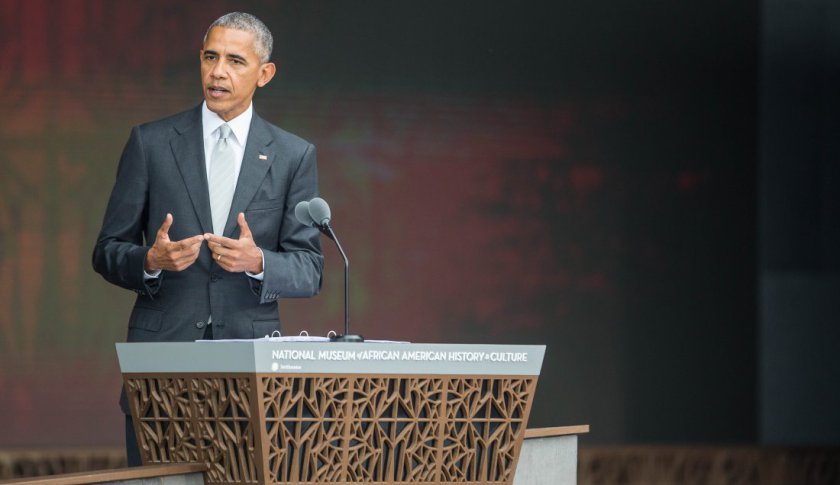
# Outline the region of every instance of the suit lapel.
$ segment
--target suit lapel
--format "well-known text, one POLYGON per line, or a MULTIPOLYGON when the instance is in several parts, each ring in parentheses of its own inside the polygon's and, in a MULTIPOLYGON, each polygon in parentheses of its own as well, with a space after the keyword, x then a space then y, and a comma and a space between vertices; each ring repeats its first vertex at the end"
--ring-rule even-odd
POLYGON ((238 229, 237 217, 240 212, 244 212, 262 183, 273 160, 275 154, 268 149, 273 140, 267 123, 254 112, 245 148, 239 176, 233 198, 230 212, 223 235, 227 237, 233 237, 234 231, 238 229))
POLYGON ((212 222, 209 199, 209 192, 206 172, 201 117, 201 108, 199 105, 182 124, 174 126, 177 136, 173 137, 170 143, 177 165, 185 184, 194 209, 203 232, 212 232, 212 222))

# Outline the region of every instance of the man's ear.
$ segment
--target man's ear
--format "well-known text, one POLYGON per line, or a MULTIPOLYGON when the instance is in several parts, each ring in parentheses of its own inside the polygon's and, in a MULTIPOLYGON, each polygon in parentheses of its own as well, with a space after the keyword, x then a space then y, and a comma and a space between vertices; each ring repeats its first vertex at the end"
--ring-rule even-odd
POLYGON ((276 67, 274 63, 268 62, 270 63, 265 63, 260 66, 260 73, 257 85, 260 87, 264 87, 273 78, 276 73, 276 67))

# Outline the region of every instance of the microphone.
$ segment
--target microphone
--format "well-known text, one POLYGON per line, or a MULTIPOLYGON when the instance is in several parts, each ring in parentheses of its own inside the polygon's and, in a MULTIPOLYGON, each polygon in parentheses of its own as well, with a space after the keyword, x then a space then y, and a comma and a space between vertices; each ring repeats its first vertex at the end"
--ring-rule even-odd
POLYGON ((295 207, 295 216, 299 223, 312 227, 315 227, 325 235, 335 241, 334 236, 327 229, 324 224, 329 222, 330 218, 330 210, 328 204, 322 198, 315 198, 310 201, 301 201, 295 207), (314 211, 317 217, 312 215, 314 211), (314 203, 314 210, 312 203, 314 203))
POLYGON ((363 342, 364 338, 360 335, 350 334, 349 325, 349 261, 335 233, 330 225, 331 215, 330 207, 324 199, 316 197, 307 202, 303 201, 298 203, 295 208, 295 215, 298 221, 306 225, 316 227, 324 234, 335 242, 337 248, 343 259, 344 265, 344 335, 338 335, 330 337, 330 340, 334 342, 363 342))
POLYGON ((330 207, 324 199, 317 197, 308 202, 308 211, 311 218, 315 223, 324 226, 328 225, 331 219, 331 214, 330 207))
POLYGON ((314 221, 309 213, 309 201, 300 201, 295 207, 294 213, 296 218, 300 223, 310 227, 314 226, 314 221))

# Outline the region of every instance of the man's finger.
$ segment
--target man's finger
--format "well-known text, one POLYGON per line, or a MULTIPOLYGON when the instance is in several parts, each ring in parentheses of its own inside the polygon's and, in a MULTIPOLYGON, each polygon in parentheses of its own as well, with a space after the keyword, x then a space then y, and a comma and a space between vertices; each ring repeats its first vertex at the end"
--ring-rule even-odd
POLYGON ((240 228, 240 238, 247 238, 251 239, 252 237, 251 231, 245 218, 244 213, 240 212, 238 215, 238 224, 240 228))
POLYGON ((208 234, 204 234, 204 239, 208 241, 208 243, 214 243, 223 246, 229 246, 234 240, 224 237, 216 235, 211 233, 206 233, 208 234))
POLYGON ((167 214, 163 222, 158 231, 162 235, 168 238, 168 232, 173 222, 173 217, 171 213, 167 213, 167 214))
POLYGON ((204 242, 204 237, 202 234, 198 234, 200 235, 193 236, 184 240, 185 243, 191 246, 201 245, 200 244, 204 242))
POLYGON ((188 238, 173 242, 177 248, 184 249, 191 249, 201 242, 203 240, 203 236, 193 236, 195 237, 188 238))
POLYGON ((202 242, 193 242, 185 247, 192 253, 197 253, 200 251, 201 243, 202 242))

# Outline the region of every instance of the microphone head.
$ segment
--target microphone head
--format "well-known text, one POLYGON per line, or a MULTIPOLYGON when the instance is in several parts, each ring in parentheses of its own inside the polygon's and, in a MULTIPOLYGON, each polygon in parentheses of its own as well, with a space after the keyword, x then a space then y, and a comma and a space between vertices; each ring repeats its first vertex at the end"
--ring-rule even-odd
POLYGON ((323 199, 316 197, 309 202, 308 209, 309 215, 316 225, 325 225, 330 222, 331 216, 330 208, 326 201, 323 199))
POLYGON ((311 227, 314 223, 309 211, 309 201, 300 201, 295 207, 294 213, 296 218, 300 223, 311 227))

